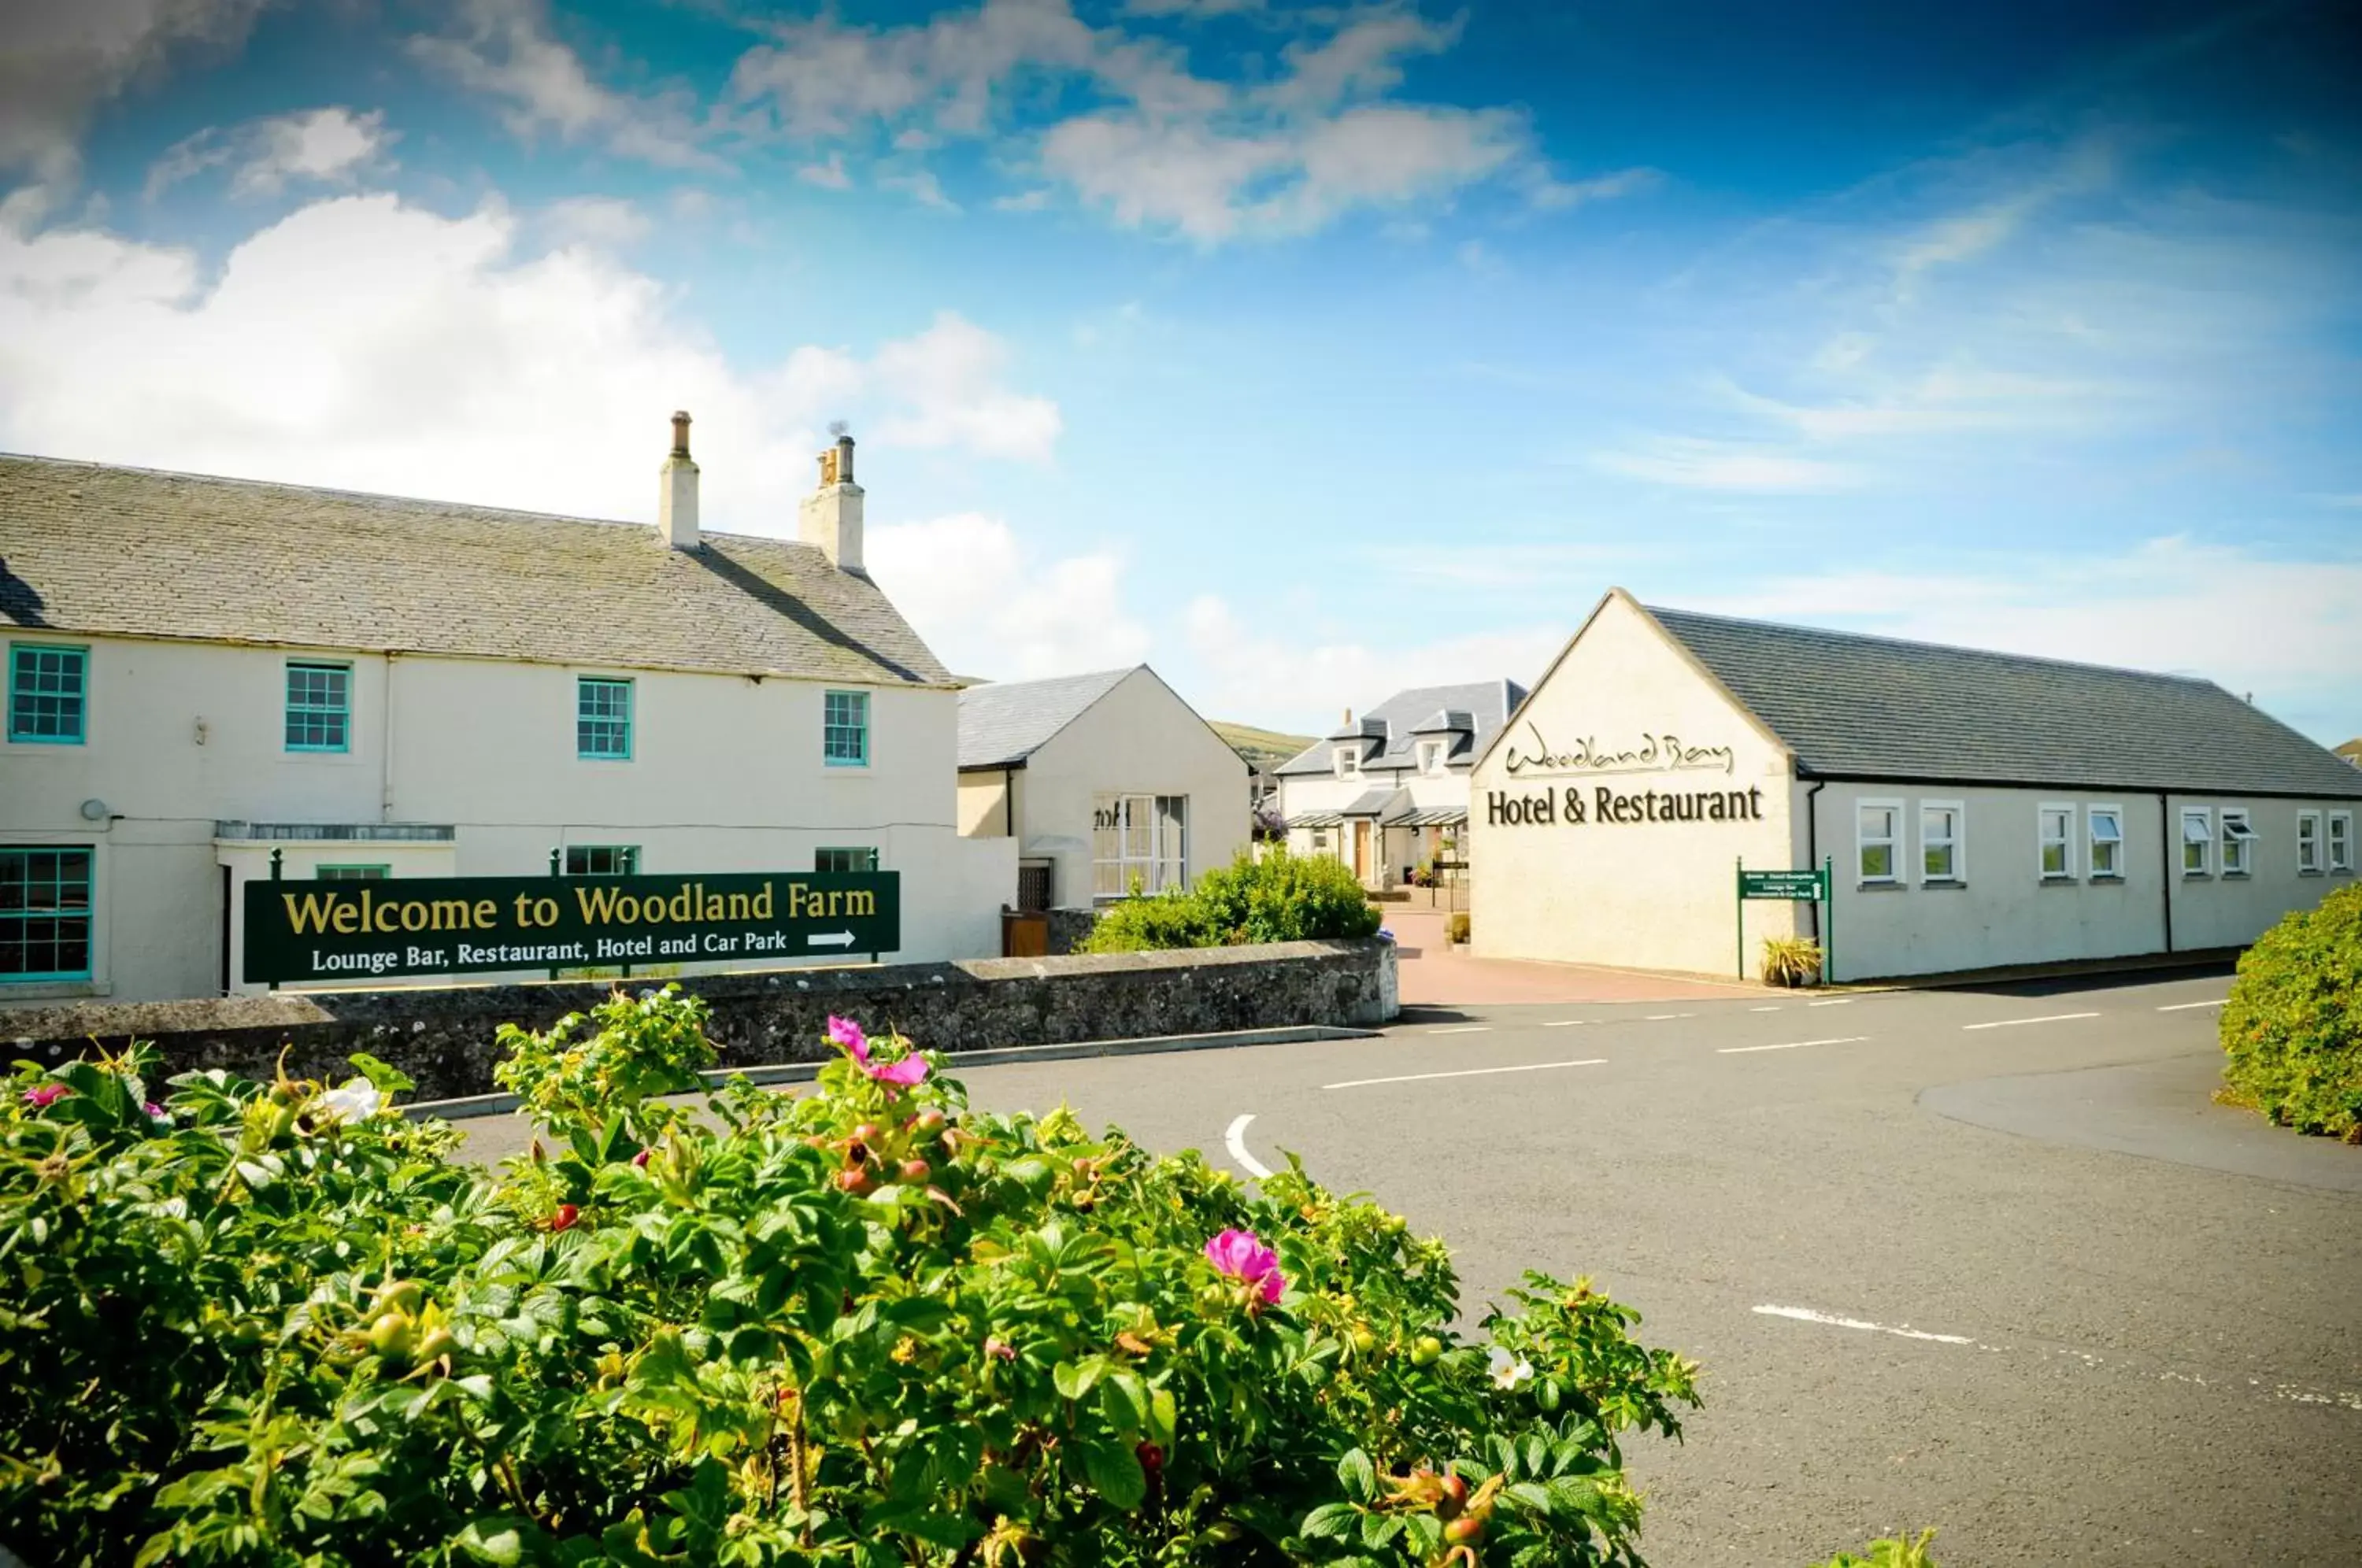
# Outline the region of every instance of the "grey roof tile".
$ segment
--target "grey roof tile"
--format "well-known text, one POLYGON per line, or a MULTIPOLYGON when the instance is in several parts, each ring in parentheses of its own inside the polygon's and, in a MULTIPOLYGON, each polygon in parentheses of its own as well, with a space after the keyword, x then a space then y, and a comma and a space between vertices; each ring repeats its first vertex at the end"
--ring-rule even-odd
POLYGON ((966 689, 960 695, 958 765, 962 769, 1012 766, 1023 760, 1141 666, 1030 681, 985 684, 966 689))
POLYGON ((868 684, 950 685, 954 679, 866 575, 837 570, 815 547, 788 540, 709 533, 695 552, 671 550, 649 525, 0 454, 0 624, 70 632, 370 651, 396 651, 589 666, 772 675, 868 684))
POLYGON ((1333 771, 1332 752, 1340 742, 1350 745, 1356 732, 1363 737, 1363 769, 1411 768, 1417 735, 1443 732, 1430 723, 1441 716, 1451 729, 1465 727, 1470 739, 1455 743, 1450 759, 1457 761, 1482 750, 1527 693, 1525 688, 1513 681, 1500 680, 1414 689, 1398 692, 1360 715, 1352 729, 1342 729, 1274 770, 1281 776, 1323 774, 1333 771))
POLYGON ((1803 770, 1819 775, 2230 795, 2268 794, 2362 798, 2362 774, 2309 739, 2213 683, 2195 679, 1650 608, 1649 613, 1794 751, 1803 770))

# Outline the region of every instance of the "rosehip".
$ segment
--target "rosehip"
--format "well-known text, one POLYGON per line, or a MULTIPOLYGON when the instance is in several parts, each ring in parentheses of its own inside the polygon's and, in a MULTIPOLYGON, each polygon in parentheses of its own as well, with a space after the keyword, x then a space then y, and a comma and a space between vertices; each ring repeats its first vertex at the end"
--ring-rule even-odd
POLYGON ((917 1186, 926 1183, 932 1176, 932 1167, 924 1159, 911 1158, 902 1162, 898 1169, 899 1179, 906 1184, 917 1186))
POLYGON ((649 1162, 651 1151, 646 1147, 636 1153, 631 1163, 635 1168, 646 1169, 649 1162))
POLYGON ((876 1144, 882 1141, 884 1133, 876 1123, 865 1122, 856 1126, 853 1131, 851 1136, 855 1143, 863 1144, 876 1144))
POLYGON ((856 1166, 844 1168, 836 1173, 833 1183, 840 1190, 854 1196, 862 1196, 870 1191, 873 1185, 872 1178, 866 1171, 856 1166))
POLYGON ((1144 1470, 1153 1473, 1161 1469, 1165 1462, 1163 1449, 1154 1442, 1144 1441, 1137 1445, 1136 1455, 1144 1470))
POLYGON ((1473 1546, 1481 1541, 1485 1529, 1485 1521, 1473 1517, 1463 1516, 1451 1520, 1444 1527, 1444 1538, 1450 1544, 1473 1546))
POLYGON ((423 1287, 417 1281, 404 1280, 385 1283, 376 1293, 375 1300, 380 1310, 415 1315, 423 1302, 423 1287))
POLYGON ((417 1345, 418 1359, 427 1362, 434 1362, 457 1352, 457 1338, 448 1328, 439 1326, 427 1331, 420 1339, 417 1345))
POLYGON ((578 1207, 569 1203, 561 1203, 557 1208, 548 1224, 553 1231, 562 1231, 572 1228, 579 1220, 580 1212, 578 1207))
POLYGON ((1443 1345, 1438 1338, 1432 1335, 1421 1335, 1415 1341, 1411 1358, 1415 1365, 1423 1367, 1430 1365, 1440 1359, 1443 1352, 1443 1345))
POLYGON ((1435 1507, 1435 1512, 1447 1521, 1455 1518, 1464 1508, 1469 1490, 1466 1481, 1455 1474, 1448 1474, 1440 1478, 1441 1495, 1435 1507))
POLYGON ((929 1108, 921 1111, 914 1117, 912 1124, 915 1131, 922 1136, 931 1136, 940 1132, 946 1123, 945 1114, 937 1109, 929 1108))
POLYGON ((381 1356, 395 1360, 407 1359, 414 1343, 414 1326, 412 1319, 404 1313, 388 1311, 377 1317, 367 1332, 367 1341, 372 1350, 381 1356))
POLYGON ((1358 1325, 1351 1331, 1350 1342, 1357 1355, 1369 1355, 1376 1350, 1378 1342, 1374 1332, 1367 1327, 1358 1325))

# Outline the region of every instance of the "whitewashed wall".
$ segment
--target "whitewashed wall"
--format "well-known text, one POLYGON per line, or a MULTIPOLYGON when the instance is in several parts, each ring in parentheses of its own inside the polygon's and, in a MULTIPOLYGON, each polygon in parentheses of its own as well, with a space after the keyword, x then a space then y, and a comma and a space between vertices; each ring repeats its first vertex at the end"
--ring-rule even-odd
MULTIPOLYGON (((1013 850, 955 836, 956 693, 871 687, 871 762, 866 768, 828 768, 821 753, 823 682, 315 651, 353 667, 351 750, 342 754, 291 754, 283 748, 284 665, 305 650, 59 636, 92 649, 87 734, 83 745, 0 745, 0 842, 96 845, 94 981, 62 988, 139 999, 213 994, 221 976, 221 864, 252 859, 215 845, 215 821, 452 824, 458 839, 438 856, 400 845, 288 845, 288 875, 327 862, 386 862, 400 875, 535 875, 546 872, 550 848, 571 844, 637 844, 646 873, 808 868, 820 846, 877 846, 882 868, 903 872, 904 958, 934 960, 999 952, 998 910, 1016 893, 1013 850), (587 762, 575 756, 576 677, 619 674, 635 679, 633 759, 587 762), (79 813, 94 798, 122 818, 101 829, 79 813)), ((61 988, 5 987, 0 1001, 60 994, 61 988)))

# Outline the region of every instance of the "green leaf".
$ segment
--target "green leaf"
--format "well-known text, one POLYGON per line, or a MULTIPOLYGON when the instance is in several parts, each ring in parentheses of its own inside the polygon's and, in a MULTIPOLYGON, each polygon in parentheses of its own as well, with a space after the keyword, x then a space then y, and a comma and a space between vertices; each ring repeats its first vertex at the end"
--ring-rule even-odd
POLYGON ((1341 1458, 1337 1467, 1338 1477, 1351 1497, 1363 1504, 1373 1503, 1376 1496, 1377 1486, 1374 1466, 1365 1452, 1357 1446, 1341 1458))
POLYGON ((1309 1539, 1343 1539, 1353 1531, 1361 1516, 1352 1504, 1341 1502, 1331 1502, 1319 1507, 1307 1516, 1299 1528, 1299 1533, 1309 1539))
POLYGON ((1120 1441, 1098 1439, 1087 1441, 1082 1449, 1083 1467, 1091 1485, 1113 1506, 1126 1513, 1141 1506, 1146 1497, 1146 1475, 1133 1449, 1120 1441))
POLYGON ((1363 1547, 1373 1550, 1380 1548, 1402 1531, 1403 1525, 1399 1518, 1374 1512, 1363 1514, 1362 1520, 1361 1538, 1363 1547))
POLYGON ((369 1053, 358 1051, 348 1054, 348 1062, 379 1091, 389 1096, 415 1089, 415 1081, 399 1069, 369 1053))

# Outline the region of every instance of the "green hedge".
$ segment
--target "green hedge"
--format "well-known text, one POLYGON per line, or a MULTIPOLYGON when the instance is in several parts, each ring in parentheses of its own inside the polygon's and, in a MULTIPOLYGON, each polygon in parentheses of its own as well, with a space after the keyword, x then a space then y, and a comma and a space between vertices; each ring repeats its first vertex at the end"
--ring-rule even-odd
POLYGON ((1085 952, 1112 952, 1372 936, 1379 930, 1383 919, 1344 864, 1328 856, 1294 856, 1276 847, 1259 861, 1242 854, 1228 867, 1204 873, 1194 889, 1127 900, 1109 908, 1082 947, 1085 952))
POLYGON ((1634 1431, 1677 1433, 1695 1368, 1630 1337, 1636 1315, 1588 1286, 1529 1274, 1464 1338, 1449 1254, 1382 1208, 1320 1188, 1294 1164, 1252 1190, 1190 1152, 1163 1158, 1072 1117, 984 1114, 913 1048, 832 1021, 840 1054, 802 1096, 731 1085, 693 1111, 672 1099, 711 1058, 701 1005, 668 991, 615 999, 544 1034, 507 1031, 500 1080, 521 1097, 543 1140, 494 1171, 464 1159, 456 1129, 385 1112, 400 1075, 357 1055, 374 1081, 252 1083, 211 1070, 150 1088, 145 1053, 50 1068, 20 1062, 0 1104, 0 1541, 44 1568, 181 1564, 746 1568, 1244 1568, 1291 1563, 1404 1568, 1631 1565, 1642 1506, 1619 1450, 1634 1431))
POLYGON ((2278 1124, 2362 1143, 2362 886, 2348 886, 2328 895, 2314 910, 2290 913, 2244 954, 2221 1022, 2227 1098, 2257 1108, 2278 1124))

